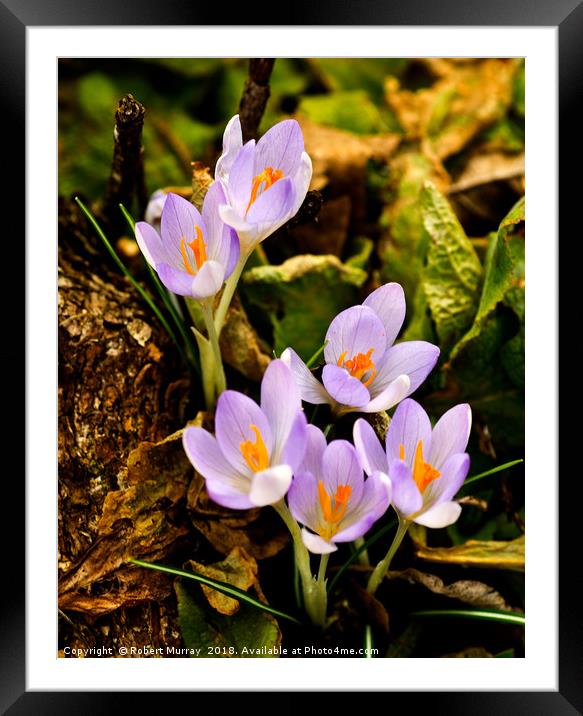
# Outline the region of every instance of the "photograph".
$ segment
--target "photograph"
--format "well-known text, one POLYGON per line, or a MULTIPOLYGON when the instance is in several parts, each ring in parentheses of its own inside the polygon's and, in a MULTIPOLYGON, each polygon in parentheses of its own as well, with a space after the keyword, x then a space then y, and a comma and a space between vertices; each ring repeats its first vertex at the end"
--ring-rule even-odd
POLYGON ((525 654, 525 60, 518 57, 256 58, 60 58, 58 62, 58 516, 58 658, 523 658, 525 654))

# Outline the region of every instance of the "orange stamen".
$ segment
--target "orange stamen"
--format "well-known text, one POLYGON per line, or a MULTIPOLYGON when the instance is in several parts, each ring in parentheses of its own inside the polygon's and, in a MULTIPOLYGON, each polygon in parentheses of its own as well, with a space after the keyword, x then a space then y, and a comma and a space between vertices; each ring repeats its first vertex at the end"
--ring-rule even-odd
POLYGON ((328 528, 331 525, 337 525, 341 521, 345 514, 352 490, 351 486, 345 485, 338 486, 332 502, 331 496, 326 491, 322 480, 319 480, 318 487, 319 499, 324 519, 328 524, 328 528))
POLYGON ((280 169, 275 170, 271 167, 267 167, 259 175, 255 176, 253 180, 250 200, 246 210, 246 214, 258 197, 258 193, 262 185, 264 185, 264 190, 268 189, 279 180, 285 176, 280 169))
POLYGON ((240 449, 243 456, 248 465, 253 472, 258 472, 266 469, 269 465, 269 457, 268 452, 259 429, 256 425, 252 424, 248 427, 255 433, 255 442, 249 441, 245 441, 240 444, 240 449))
POLYGON ((400 460, 404 460, 405 458, 405 448, 403 444, 400 444, 399 449, 399 458, 400 460))
POLYGON ((198 269, 199 270, 206 260, 206 246, 203 240, 202 232, 199 226, 195 225, 196 238, 191 242, 187 244, 184 236, 181 239, 180 246, 183 262, 187 272, 192 275, 196 275, 198 269), (186 250, 186 246, 189 246, 193 252, 197 268, 196 271, 191 264, 186 250))
MULTIPOLYGON (((423 447, 421 439, 418 444, 415 452, 413 470, 413 477, 421 493, 423 492, 432 481, 440 477, 441 473, 428 463, 425 463, 423 456, 423 447)), ((400 452, 403 456, 404 460, 404 448, 401 444, 400 448, 400 452)))
POLYGON ((376 375, 376 370, 375 365, 371 358, 374 348, 370 348, 366 354, 360 353, 345 361, 345 357, 348 351, 344 351, 340 356, 337 362, 337 366, 346 368, 352 376, 361 380, 367 372, 371 371, 371 376, 363 383, 366 387, 373 381, 376 375))

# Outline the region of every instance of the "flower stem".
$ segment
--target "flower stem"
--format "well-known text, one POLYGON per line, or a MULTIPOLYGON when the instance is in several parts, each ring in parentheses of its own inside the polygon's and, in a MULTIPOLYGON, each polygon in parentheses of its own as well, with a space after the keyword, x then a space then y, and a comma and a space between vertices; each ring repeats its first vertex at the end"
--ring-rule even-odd
POLYGON ((329 555, 322 555, 317 580, 312 576, 309 553, 303 542, 299 526, 283 500, 273 506, 287 526, 293 540, 296 563, 301 580, 304 605, 307 614, 314 625, 323 628, 325 623, 327 600, 325 573, 329 555))
POLYGON ((215 314, 214 323, 217 336, 219 336, 223 327, 228 309, 230 305, 239 280, 243 271, 249 255, 248 253, 244 253, 240 257, 231 275, 227 280, 217 309, 215 314))
POLYGON ((212 314, 212 302, 209 300, 201 302, 202 311, 215 364, 214 369, 214 375, 216 390, 216 396, 220 395, 226 388, 226 380, 218 338, 212 314))
POLYGON ((371 594, 375 593, 389 568, 393 557, 401 543, 411 523, 407 520, 399 519, 398 528, 392 543, 386 555, 377 565, 371 575, 367 587, 367 591, 371 594))

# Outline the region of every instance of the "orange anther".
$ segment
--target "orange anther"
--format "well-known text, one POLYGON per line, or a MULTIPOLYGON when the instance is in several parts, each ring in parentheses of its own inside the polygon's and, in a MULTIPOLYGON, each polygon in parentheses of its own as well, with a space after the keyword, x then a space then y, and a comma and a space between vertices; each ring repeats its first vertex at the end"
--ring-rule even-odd
POLYGON ((342 352, 336 364, 340 367, 343 367, 354 377, 361 381, 365 374, 371 371, 371 376, 363 383, 366 387, 373 381, 376 375, 376 370, 375 365, 371 358, 374 348, 370 348, 366 354, 362 353, 358 353, 350 359, 346 360, 347 351, 342 352))
POLYGON ((263 184, 264 186, 264 190, 268 189, 279 180, 285 176, 282 171, 278 169, 275 170, 271 167, 267 167, 259 175, 255 176, 253 180, 250 200, 246 210, 246 214, 258 197, 258 193, 263 184))
POLYGON ((199 226, 195 225, 196 238, 191 242, 187 244, 184 236, 181 239, 180 246, 183 262, 187 272, 192 275, 196 275, 198 268, 199 270, 206 260, 206 246, 203 240, 202 232, 199 226), (196 265, 196 271, 193 266, 192 266, 186 250, 187 245, 193 252, 196 265))
POLYGON ((418 443, 415 453, 413 469, 413 477, 421 493, 423 492, 432 481, 440 477, 441 473, 430 464, 425 462, 423 456, 423 447, 421 439, 418 443))
POLYGON ((248 427, 255 433, 256 438, 255 442, 249 441, 245 441, 240 444, 240 449, 243 456, 248 465, 253 472, 258 472, 266 469, 269 465, 269 455, 260 431, 256 425, 252 424, 248 427))

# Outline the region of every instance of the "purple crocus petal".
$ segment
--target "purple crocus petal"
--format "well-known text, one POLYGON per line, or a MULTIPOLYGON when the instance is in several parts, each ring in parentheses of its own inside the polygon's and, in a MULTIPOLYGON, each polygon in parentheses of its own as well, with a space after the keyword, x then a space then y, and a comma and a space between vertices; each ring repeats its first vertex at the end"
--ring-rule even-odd
POLYGON ((288 491, 292 481, 292 471, 289 465, 276 465, 256 473, 252 479, 249 497, 252 503, 258 507, 274 504, 280 501, 288 491))
POLYGON ((371 360, 376 364, 380 361, 385 351, 386 341, 386 333, 382 322, 371 308, 364 306, 354 306, 343 311, 334 318, 329 327, 326 336, 326 343, 324 354, 327 363, 337 365, 340 359, 348 360, 360 353, 366 354, 372 348, 371 360))
POLYGON ((290 488, 287 494, 287 500, 292 515, 297 521, 315 531, 317 530, 320 524, 322 515, 321 514, 318 491, 318 478, 310 472, 305 471, 301 471, 295 474, 290 488))
POLYGON ((219 211, 219 206, 223 205, 227 202, 224 190, 220 182, 214 182, 208 190, 205 196, 202 208, 202 217, 207 233, 203 238, 206 245, 206 253, 207 259, 216 260, 226 266, 229 258, 230 246, 230 236, 225 236, 225 230, 229 231, 220 218, 219 211))
POLYGON ((152 194, 150 198, 144 214, 145 221, 156 228, 159 228, 161 216, 165 202, 166 202, 167 193, 159 188, 152 194))
POLYGON ((211 482, 215 485, 217 494, 246 496, 249 490, 250 484, 249 479, 235 470, 225 459, 215 437, 201 427, 186 427, 183 433, 183 443, 184 449, 190 461, 194 467, 205 479, 207 483, 211 482))
POLYGON ((221 287, 224 281, 225 273, 224 267, 220 262, 208 260, 204 263, 192 281, 191 296, 196 299, 201 299, 208 298, 217 294, 221 287))
POLYGON ((322 431, 314 425, 308 424, 306 432, 306 442, 305 451, 301 465, 298 470, 304 472, 309 472, 317 479, 321 478, 322 458, 327 445, 326 439, 322 431))
POLYGON ((194 276, 178 269, 165 263, 156 265, 156 270, 161 281, 167 289, 178 295, 192 297, 192 289, 194 276))
MULTIPOLYGON (((400 375, 379 393, 366 405, 360 408, 361 412, 366 413, 374 413, 388 410, 389 409, 400 402, 411 392, 410 387, 411 382, 408 375, 400 375)), ((374 383, 370 386, 371 394, 374 383)))
POLYGON ((239 115, 235 115, 228 123, 223 134, 223 148, 222 153, 216 164, 215 173, 215 179, 226 181, 233 163, 239 151, 242 147, 242 132, 240 122, 239 115))
POLYGON ((406 517, 417 512, 422 508, 423 502, 422 496, 412 476, 411 469, 404 461, 396 460, 390 463, 389 470, 389 475, 392 486, 392 500, 396 509, 402 516, 406 517))
POLYGON ((293 349, 287 347, 281 355, 281 360, 288 365, 293 374, 296 383, 301 393, 302 400, 312 404, 322 404, 331 402, 329 395, 324 387, 313 375, 307 366, 293 349))
POLYGON ((137 222, 135 226, 135 234, 136 240, 141 251, 148 263, 154 268, 161 263, 167 263, 168 259, 166 251, 159 235, 155 229, 146 222, 137 222))
POLYGON ((446 527, 456 522, 461 512, 461 506, 456 502, 444 502, 438 504, 426 511, 415 517, 413 521, 418 524, 432 528, 441 528, 446 527))
POLYGON ((424 503, 430 507, 440 502, 450 501, 456 494, 463 484, 468 473, 470 465, 470 459, 468 453, 459 453, 450 456, 442 466, 440 477, 429 484, 424 493, 424 503))
POLYGON ((229 247, 229 252, 225 270, 225 279, 227 279, 233 272, 240 256, 240 243, 239 238, 235 230, 225 224, 223 232, 223 240, 229 247))
POLYGON ((400 403, 394 414, 388 429, 386 445, 387 459, 390 465, 393 460, 404 460, 412 470, 415 453, 418 443, 422 441, 424 459, 427 461, 431 445, 431 423, 426 413, 420 405, 412 399, 407 399, 400 403), (404 448, 404 458, 401 453, 401 444, 404 448))
POLYGON ((226 460, 239 472, 245 475, 253 474, 241 451, 241 444, 248 441, 256 443, 256 435, 250 426, 255 425, 259 430, 270 457, 271 456, 273 444, 272 434, 266 417, 257 404, 248 397, 236 391, 226 390, 219 397, 215 417, 215 430, 217 441, 226 460))
POLYGON ((295 175, 299 167, 302 154, 304 150, 304 143, 302 131, 297 121, 292 119, 279 122, 267 131, 261 138, 257 144, 256 155, 256 175, 268 167, 277 170, 281 170, 287 178, 295 175))
POLYGON ((299 167, 297 172, 293 179, 295 191, 294 203, 292 209, 292 215, 295 215, 304 201, 310 185, 312 176, 312 163, 308 154, 303 151, 301 158, 299 167))
POLYGON ((326 492, 333 498, 339 486, 351 486, 351 501, 358 503, 362 496, 364 488, 364 481, 363 470, 354 447, 347 440, 335 440, 328 445, 322 457, 322 478, 326 492))
POLYGON ((465 452, 470 433, 472 416, 470 406, 466 404, 459 404, 444 413, 434 426, 432 437, 431 449, 428 461, 439 471, 451 455, 465 452))
POLYGON ((387 458, 384 450, 375 432, 370 424, 360 417, 355 423, 353 429, 353 441, 359 458, 365 472, 369 475, 376 471, 387 472, 388 468, 387 458))
POLYGON ((387 475, 381 472, 375 472, 365 481, 362 498, 355 509, 350 510, 350 502, 347 516, 342 521, 342 525, 346 524, 333 538, 334 542, 350 542, 364 535, 371 527, 388 509, 391 501, 391 483, 387 475))
POLYGON ((335 365, 326 365, 323 370, 322 377, 324 385, 327 391, 334 400, 343 405, 360 408, 370 402, 370 395, 368 390, 361 381, 349 374, 346 370, 335 365))
POLYGON ((237 232, 241 240, 247 237, 257 234, 257 228, 247 223, 245 219, 240 215, 236 209, 229 205, 226 204, 219 207, 219 214, 222 221, 227 225, 237 232))
POLYGON ((282 463, 289 465, 294 472, 299 469, 302 463, 307 443, 307 431, 308 423, 304 413, 301 409, 297 414, 283 450, 282 463))
POLYGON ((323 539, 323 538, 303 528, 301 532, 303 543, 309 551, 315 554, 328 554, 338 550, 337 549, 336 545, 323 539))
POLYGON ((161 233, 162 241, 167 249, 168 255, 176 256, 176 261, 182 264, 181 257, 181 241, 184 237, 185 244, 191 243, 195 237, 195 226, 199 226, 206 242, 207 238, 206 230, 201 216, 197 209, 188 201, 174 193, 168 193, 161 219, 161 233))
MULTIPOLYGON (((251 206, 245 217, 247 222, 251 224, 255 224, 261 227, 271 227, 273 224, 277 229, 289 216, 293 205, 294 197, 294 186, 291 178, 284 178, 274 183, 272 186, 261 193, 251 206)), ((265 229, 260 228, 260 233, 265 229)), ((268 233, 272 233, 275 229, 273 229, 268 233)))
POLYGON ((377 393, 381 391, 398 376, 402 374, 407 374, 411 380, 409 394, 415 391, 434 367, 439 357, 439 347, 424 341, 407 341, 395 345, 388 349, 381 363, 377 365, 377 375, 371 386, 377 393))
POLYGON ((403 289, 400 284, 392 282, 386 284, 373 291, 362 304, 373 309, 383 324, 386 332, 387 347, 391 346, 399 333, 405 319, 406 307, 405 297, 403 289))
POLYGON ((281 456, 297 416, 301 409, 301 396, 290 369, 282 360, 273 360, 268 366, 263 377, 261 385, 261 409, 266 417, 272 430, 273 442, 273 452, 272 459, 274 463, 280 462, 281 456))
POLYGON ((255 174, 255 143, 253 139, 244 145, 237 155, 231 167, 228 180, 227 191, 230 205, 234 208, 240 217, 244 217, 248 207, 251 196, 252 185, 255 174))
POLYGON ((241 509, 245 510, 255 507, 254 503, 250 499, 248 494, 229 492, 222 483, 211 480, 207 480, 205 486, 208 494, 213 501, 224 507, 232 509, 241 509))

